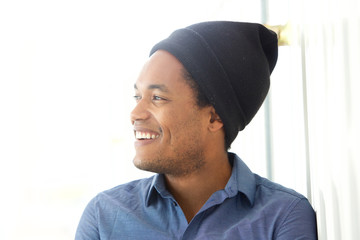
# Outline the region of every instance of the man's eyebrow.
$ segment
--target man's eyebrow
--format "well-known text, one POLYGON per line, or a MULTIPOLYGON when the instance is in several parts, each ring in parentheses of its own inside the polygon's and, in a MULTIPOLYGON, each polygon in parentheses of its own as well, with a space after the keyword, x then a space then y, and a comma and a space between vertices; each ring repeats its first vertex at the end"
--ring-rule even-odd
POLYGON ((149 85, 148 88, 149 89, 159 89, 159 90, 164 92, 168 92, 168 89, 165 85, 161 84, 151 84, 153 85, 149 85))
MULTIPOLYGON (((164 92, 168 92, 168 89, 165 85, 161 84, 152 84, 150 85, 146 88, 150 90, 153 89, 159 89, 159 90, 164 92)), ((134 84, 134 89, 138 90, 136 89, 138 89, 136 84, 134 84)))

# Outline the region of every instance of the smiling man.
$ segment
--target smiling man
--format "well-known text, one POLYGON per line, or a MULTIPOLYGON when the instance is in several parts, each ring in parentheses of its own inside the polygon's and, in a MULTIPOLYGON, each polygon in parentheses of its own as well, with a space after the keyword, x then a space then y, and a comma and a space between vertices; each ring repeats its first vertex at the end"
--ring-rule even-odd
POLYGON ((295 192, 252 173, 241 159, 235 154, 228 151, 232 142, 251 120, 259 109, 268 91, 270 74, 275 66, 277 58, 277 36, 260 24, 229 22, 201 22, 176 31, 152 48, 149 59, 145 64, 134 86, 136 106, 131 113, 131 121, 134 129, 136 153, 133 162, 140 169, 157 173, 153 177, 127 183, 101 193, 90 202, 84 212, 77 230, 76 239, 267 239, 316 239, 316 221, 314 211, 306 198, 295 192))

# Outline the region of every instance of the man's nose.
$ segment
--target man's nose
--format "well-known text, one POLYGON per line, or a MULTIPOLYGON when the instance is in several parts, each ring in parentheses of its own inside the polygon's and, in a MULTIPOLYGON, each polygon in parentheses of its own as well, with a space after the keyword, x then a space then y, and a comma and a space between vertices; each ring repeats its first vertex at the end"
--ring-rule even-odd
POLYGON ((148 110, 148 105, 144 99, 140 99, 142 100, 139 100, 134 108, 130 114, 131 122, 133 125, 135 121, 145 120, 149 118, 150 114, 150 113, 148 110))

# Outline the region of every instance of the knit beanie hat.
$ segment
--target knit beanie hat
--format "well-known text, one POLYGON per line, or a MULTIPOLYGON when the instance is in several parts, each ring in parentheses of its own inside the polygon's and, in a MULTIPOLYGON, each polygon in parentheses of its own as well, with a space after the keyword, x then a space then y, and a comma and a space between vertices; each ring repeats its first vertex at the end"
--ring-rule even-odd
POLYGON ((175 31, 167 38, 161 41, 154 46, 150 52, 150 56, 159 49, 164 50, 169 52, 179 60, 195 81, 213 106, 220 117, 224 125, 227 147, 231 144, 236 137, 239 131, 243 130, 252 119, 262 104, 268 92, 270 84, 270 75, 276 64, 278 51, 277 36, 274 32, 259 24, 223 21, 213 21, 198 23, 175 31))

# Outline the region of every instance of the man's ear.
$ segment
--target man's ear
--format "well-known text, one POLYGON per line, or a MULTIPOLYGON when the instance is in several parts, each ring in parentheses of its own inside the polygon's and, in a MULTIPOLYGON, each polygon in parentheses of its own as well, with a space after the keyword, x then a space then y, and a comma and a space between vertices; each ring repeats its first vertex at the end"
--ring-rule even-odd
POLYGON ((209 130, 213 132, 220 130, 223 126, 223 122, 222 121, 218 114, 215 111, 215 109, 211 109, 213 110, 209 113, 211 114, 210 117, 209 126, 209 130))

